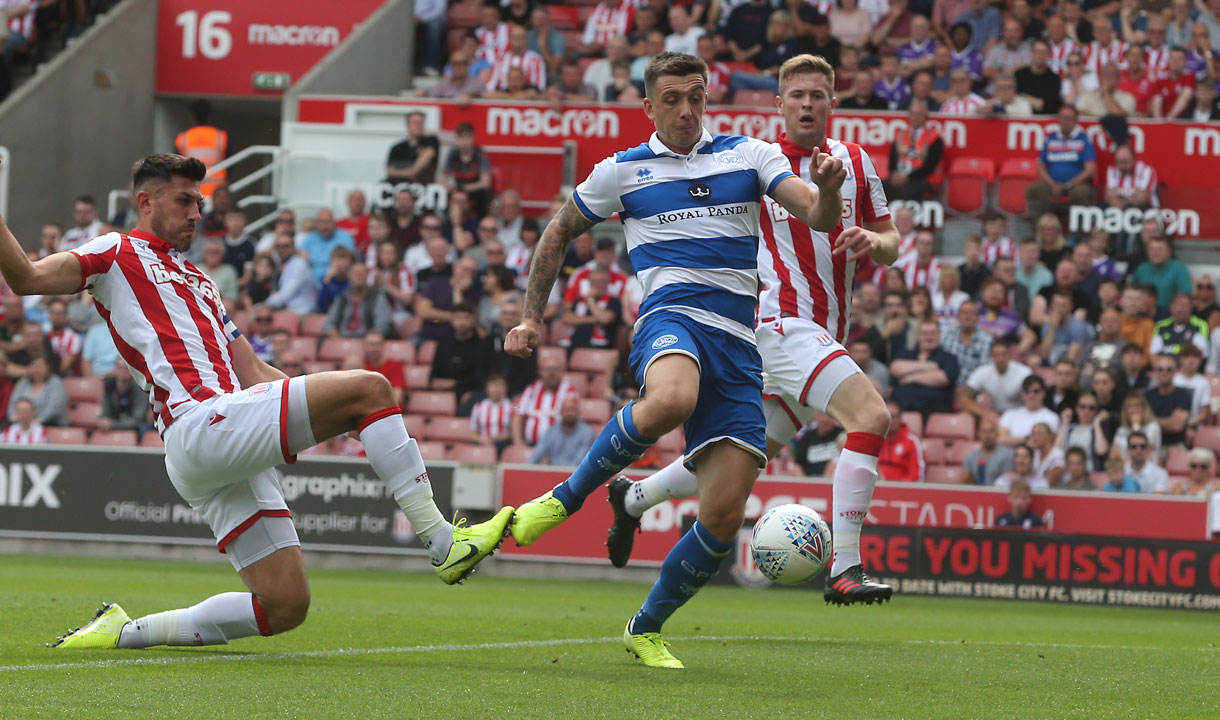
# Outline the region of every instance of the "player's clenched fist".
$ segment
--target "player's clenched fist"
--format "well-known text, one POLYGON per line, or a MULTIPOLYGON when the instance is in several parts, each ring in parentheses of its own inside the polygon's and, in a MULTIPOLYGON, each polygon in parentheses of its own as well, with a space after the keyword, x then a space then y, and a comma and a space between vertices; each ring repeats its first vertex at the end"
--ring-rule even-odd
POLYGON ((538 327, 531 323, 522 323, 509 331, 506 337, 504 347, 505 351, 517 357, 526 358, 530 356, 535 348, 540 344, 540 333, 538 327))
POLYGON ((810 174, 812 182, 821 189, 831 191, 838 190, 846 179, 846 170, 841 160, 832 155, 818 151, 814 156, 810 174))

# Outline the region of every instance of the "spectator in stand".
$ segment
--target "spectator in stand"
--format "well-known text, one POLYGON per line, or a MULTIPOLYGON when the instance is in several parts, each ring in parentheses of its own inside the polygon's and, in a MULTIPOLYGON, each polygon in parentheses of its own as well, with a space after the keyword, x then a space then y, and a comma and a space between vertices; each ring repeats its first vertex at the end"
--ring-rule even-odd
POLYGON ((1096 369, 1090 379, 1092 392, 1097 396, 1100 412, 1105 411, 1109 416, 1104 423, 1108 439, 1112 439, 1117 428, 1122 411, 1122 404, 1126 394, 1125 388, 1120 390, 1117 380, 1118 371, 1106 367, 1096 369))
POLYGON ((1031 432, 1028 444, 1034 452, 1034 459, 1033 464, 1034 474, 1045 478, 1049 486, 1057 485, 1065 470, 1065 458, 1064 451, 1056 445, 1056 436, 1045 423, 1036 423, 1031 432))
MULTIPOLYGON (((626 37, 621 35, 611 36, 606 45, 606 56, 593 61, 586 69, 583 76, 583 83, 596 88, 598 100, 609 101, 606 94, 614 82, 613 67, 616 62, 630 59, 629 46, 626 37)), ((698 46, 699 54, 709 65, 709 92, 713 73, 712 60, 715 54, 711 36, 701 36, 698 46), (702 48, 706 43, 708 47, 706 51, 702 48), (708 38, 705 44, 702 37, 708 38)), ((727 88, 727 77, 725 83, 727 88)))
POLYGON ((1107 477, 1107 483, 1101 487, 1102 491, 1135 493, 1139 492, 1139 486, 1135 479, 1126 473, 1124 459, 1117 457, 1110 457, 1105 464, 1105 470, 1107 477))
POLYGON ((456 145, 449 152, 445 161, 443 174, 444 182, 450 192, 461 190, 468 194, 477 213, 486 211, 492 200, 492 169, 489 159, 482 149, 476 146, 473 124, 463 121, 456 126, 456 145))
POLYGON ((1191 391, 1174 385, 1174 377, 1178 370, 1177 357, 1162 352, 1153 358, 1153 386, 1144 393, 1153 416, 1160 427, 1163 447, 1184 446, 1186 442, 1193 397, 1191 391))
POLYGON ((1119 84, 1120 89, 1132 95, 1135 100, 1136 115, 1143 117, 1150 117, 1149 103, 1158 93, 1160 89, 1159 79, 1150 72, 1146 64, 1147 55, 1142 46, 1132 45, 1126 50, 1127 69, 1122 72, 1119 84))
POLYGON ((316 305, 316 289, 309 263, 305 256, 297 251, 293 236, 288 232, 278 233, 275 239, 273 259, 278 259, 280 267, 275 291, 267 298, 266 304, 273 309, 287 309, 302 315, 313 312, 316 305))
POLYGON ((202 258, 199 269, 204 272, 213 283, 220 294, 221 298, 227 306, 235 307, 238 296, 238 276, 233 267, 224 262, 226 246, 223 240, 212 238, 204 242, 202 258))
POLYGON ((1124 476, 1131 479, 1137 486, 1139 492, 1150 493, 1166 493, 1169 489, 1169 478, 1167 472, 1162 468, 1158 466, 1155 460, 1155 450, 1144 433, 1136 431, 1130 434, 1127 443, 1129 454, 1127 461, 1123 468, 1124 476))
POLYGON ((40 234, 40 245, 38 253, 40 258, 44 258, 50 255, 60 251, 63 235, 63 227, 58 223, 48 223, 42 226, 40 234))
POLYGON ((1097 489, 1090 477, 1086 451, 1080 447, 1073 446, 1068 448, 1065 455, 1065 472, 1062 478, 1055 488, 1059 490, 1092 491, 1097 489))
POLYGON ((932 76, 932 97, 939 106, 952 96, 952 85, 951 74, 954 69, 953 53, 948 45, 940 45, 933 51, 933 65, 929 71, 932 76))
POLYGON ((407 113, 406 118, 407 137, 390 148, 386 164, 386 178, 391 184, 404 182, 425 184, 432 183, 435 177, 439 150, 439 141, 436 136, 425 134, 425 114, 421 111, 416 110, 407 113))
POLYGON ((1220 13, 1220 8, 1214 13, 1201 13, 1198 21, 1192 28, 1190 41, 1187 46, 1188 50, 1188 66, 1195 75, 1216 77, 1217 43, 1215 39, 1217 35, 1214 28, 1220 27, 1220 13))
MULTIPOLYGON (((860 8, 859 0, 840 0, 832 6, 828 16, 831 33, 844 47, 860 48, 867 44, 873 25, 873 20, 869 13, 860 8)), ((842 60, 842 51, 839 58, 842 60)))
POLYGON ((909 109, 911 104, 915 102, 922 102, 930 112, 939 111, 940 104, 933 95, 933 73, 929 70, 919 70, 911 76, 911 95, 902 109, 909 109))
POLYGON ((357 188, 349 192, 346 198, 346 206, 348 210, 348 216, 336 221, 336 227, 345 231, 353 238, 358 256, 364 256, 369 253, 370 245, 370 237, 368 229, 370 215, 367 211, 368 204, 367 199, 363 191, 357 188))
POLYGON ((1220 120, 1220 100, 1217 99, 1216 84, 1215 78, 1211 76, 1203 76, 1197 83, 1195 91, 1195 101, 1193 107, 1187 114, 1185 119, 1201 122, 1220 120))
POLYGON ((1014 468, 1014 451, 1007 446, 999 444, 997 423, 993 417, 987 416, 979 421, 977 436, 981 444, 967 455, 963 463, 963 475, 961 479, 962 484, 994 485, 1000 476, 1014 468))
POLYGON ((270 362, 274 359, 273 333, 278 329, 273 328, 274 315, 271 309, 265 305, 257 305, 253 309, 249 327, 244 333, 251 345, 257 358, 270 362))
POLYGON ((960 405, 962 410, 981 418, 987 416, 990 412, 1003 413, 1021 405, 1024 381, 1033 374, 1030 368, 1012 359, 1012 344, 1000 339, 992 344, 989 351, 990 362, 979 366, 968 375, 959 390, 960 405), (990 404, 990 409, 985 408, 978 400, 979 393, 987 394, 990 404))
POLYGON ((0 445, 30 445, 47 444, 49 440, 47 431, 37 419, 34 402, 27 398, 22 398, 15 403, 11 419, 11 423, 0 435, 0 445))
POLYGON ((333 301, 323 327, 324 334, 329 337, 360 338, 370 332, 379 332, 383 337, 391 333, 391 313, 388 299, 379 287, 368 285, 368 268, 359 262, 350 266, 348 288, 333 301))
POLYGON ((1120 355, 1128 343, 1121 335, 1122 325, 1122 314, 1117 308, 1107 308, 1101 312, 1098 327, 1098 334, 1093 340, 1086 344, 1080 355, 1079 363, 1085 377, 1091 377, 1098 368, 1120 369, 1120 355))
POLYGON ((1149 19, 1140 6, 1142 0, 1120 0, 1118 12, 1111 13, 1108 18, 1115 34, 1119 35, 1124 41, 1133 45, 1144 42, 1147 38, 1147 31, 1149 19))
POLYGON ((565 103, 586 103, 595 101, 599 95, 596 88, 583 82, 580 62, 573 60, 565 60, 561 65, 559 76, 554 83, 546 89, 546 95, 552 104, 552 109, 559 111, 565 103))
POLYGON ((474 258, 465 257, 454 264, 449 274, 439 272, 427 275, 425 280, 423 270, 419 275, 419 288, 415 302, 415 314, 424 321, 419 335, 422 340, 440 340, 451 335, 449 324, 455 307, 464 304, 473 308, 477 306, 480 296, 480 287, 475 281, 477 267, 474 258))
POLYGON ((873 357, 871 345, 864 339, 860 338, 851 342, 849 350, 853 360, 873 383, 882 397, 889 397, 891 388, 891 378, 888 368, 873 357))
POLYGON ((914 250, 896 261, 893 266, 903 272, 907 288, 923 287, 928 288, 936 287, 939 283, 939 277, 942 267, 940 262, 934 255, 935 233, 929 229, 919 229, 917 233, 914 250))
POLYGON ((1092 312, 1095 296, 1091 296, 1078 288, 1080 276, 1073 261, 1065 258, 1057 262, 1051 284, 1040 289, 1032 299, 1029 314, 1029 321, 1033 324, 1047 323, 1051 319, 1050 306, 1053 295, 1059 293, 1067 294, 1071 300, 1068 313, 1081 320, 1086 320, 1092 312))
POLYGON ((593 429, 580 419, 580 402, 576 396, 567 396, 560 403, 559 422, 552 424, 542 435, 527 460, 531 464, 566 466, 577 466, 596 438, 593 429))
POLYGON ((671 32, 666 38, 665 51, 695 55, 697 51, 697 40, 705 34, 704 28, 696 24, 687 7, 680 5, 671 5, 668 10, 668 19, 671 32))
POLYGON ((35 419, 44 426, 61 426, 67 423, 68 398, 65 386, 61 378, 55 374, 45 358, 41 357, 33 357, 29 362, 23 377, 18 380, 11 394, 7 411, 10 421, 15 420, 15 406, 23 398, 29 399, 35 406, 35 419))
POLYGON ((15 342, 9 344, 7 374, 14 379, 26 376, 29 371, 29 365, 36 359, 44 360, 50 373, 57 376, 60 372, 59 359, 50 341, 43 333, 40 324, 30 321, 25 321, 20 324, 20 329, 15 342))
MULTIPOLYGON (((618 60, 612 67, 612 83, 606 88, 604 102, 631 103, 637 103, 642 100, 643 96, 637 85, 631 78, 631 63, 627 60, 618 60)), ((719 67, 709 70, 709 99, 713 105, 724 101, 731 72, 723 63, 714 63, 719 67)))
POLYGON ((1122 145, 1115 150, 1114 164, 1107 168, 1104 195, 1105 203, 1120 208, 1134 207, 1142 209, 1159 206, 1157 191, 1158 184, 1156 171, 1141 160, 1136 160, 1133 151, 1129 145, 1122 145))
MULTIPOLYGON (((1078 279, 1074 289, 1090 299, 1087 307, 1087 320, 1094 325, 1098 320, 1101 308, 1101 284, 1103 279, 1099 271, 1093 268, 1093 252, 1089 242, 1082 240, 1071 248, 1070 261, 1074 267, 1078 279)), ((1116 286, 1112 289, 1117 290, 1116 286)))
MULTIPOLYGON (((1020 343, 1019 351, 1022 355, 1036 343, 1036 334, 1027 327, 1020 314, 1009 305, 1008 298, 1009 290, 1001 276, 1000 269, 1005 267, 1010 277, 1012 273, 1012 261, 1005 258, 997 262, 997 275, 984 281, 980 295, 982 303, 980 327, 997 339, 1005 338, 1020 343)), ((1014 283, 1016 291, 1024 292, 1024 288, 1014 283)))
POLYGON ((971 10, 972 4, 971 0, 933 0, 930 18, 933 35, 940 40, 941 44, 949 45, 951 29, 961 15, 971 10))
POLYGON ((546 62, 540 54, 529 49, 528 44, 528 32, 524 27, 512 26, 509 32, 509 45, 507 50, 495 58, 490 76, 486 86, 487 91, 509 90, 508 71, 513 68, 521 69, 529 86, 541 91, 547 88, 547 69, 546 62))
POLYGON ((458 303, 452 308, 448 325, 449 331, 447 335, 439 339, 431 368, 430 389, 436 391, 451 391, 456 394, 459 404, 459 415, 468 414, 473 405, 473 394, 481 388, 478 372, 480 340, 473 307, 465 303, 458 303))
POLYGON ((750 0, 733 8, 729 15, 722 32, 733 61, 738 62, 752 62, 760 55, 767 40, 768 22, 774 9, 773 5, 765 0, 750 0))
POLYGON ((1074 366, 1081 355, 1084 345, 1093 337, 1089 326, 1072 314, 1073 305, 1071 295, 1063 292, 1057 292, 1052 295, 1048 319, 1043 325, 1040 353, 1045 361, 1051 365, 1065 359, 1074 366))
POLYGON ((1132 285, 1127 287, 1122 293, 1119 308, 1122 315, 1120 336, 1138 350, 1141 356, 1140 365, 1145 364, 1149 356, 1148 350, 1155 332, 1155 321, 1143 313, 1144 298, 1142 290, 1132 285))
MULTIPOLYGON (((1161 16, 1153 16, 1148 19, 1147 40, 1145 47, 1147 69, 1154 77, 1163 78, 1169 74, 1169 64, 1170 46, 1166 42, 1166 22, 1161 16)), ((1185 65, 1185 50, 1183 44, 1183 66, 1185 65)))
POLYGON ((1154 356, 1163 353, 1173 355, 1179 355, 1183 347, 1189 344, 1199 350, 1201 357, 1210 351, 1209 328, 1207 322, 1193 314, 1193 307, 1190 294, 1185 292, 1178 292, 1173 295, 1169 308, 1169 316, 1155 323, 1153 335, 1149 347, 1149 353, 1154 356))
POLYGON ((480 54, 493 60, 508 49, 510 24, 502 20, 499 8, 494 5, 484 5, 481 12, 479 26, 474 29, 474 34, 478 41, 478 49, 480 54))
POLYGON ((389 382, 393 389, 397 404, 403 405, 406 388, 406 381, 402 363, 389 358, 385 353, 385 341, 384 336, 376 332, 370 332, 363 337, 363 358, 361 362, 363 369, 383 375, 389 382))
POLYGON ((406 251, 419 242, 421 237, 420 225, 421 221, 420 215, 416 213, 416 199, 412 191, 406 188, 401 188, 395 194, 394 208, 389 212, 390 236, 402 250, 406 251))
POLYGON ((104 229, 102 221, 98 216, 96 200, 91 195, 82 195, 75 198, 73 212, 75 225, 63 233, 60 243, 60 250, 65 251, 73 250, 102 234, 104 229))
POLYGON ((552 26, 550 13, 546 6, 541 4, 530 10, 527 47, 532 51, 539 54, 544 60, 549 72, 553 74, 557 72, 566 55, 566 42, 564 34, 552 26))
POLYGON ((960 304, 954 320, 950 322, 949 327, 944 333, 941 343, 942 348, 955 356, 959 365, 959 381, 963 383, 967 382, 975 370, 983 366, 989 358, 994 340, 991 335, 978 329, 978 323, 980 314, 978 302, 971 299, 965 299, 960 304))
POLYGON ((1190 0, 1171 0, 1167 17, 1166 32, 1166 44, 1172 47, 1188 47, 1191 39, 1191 31, 1195 22, 1197 11, 1193 9, 1190 0))
MULTIPOLYGON (((1065 62, 1066 71, 1062 75, 1060 90, 1061 105, 1071 105, 1080 108, 1086 94, 1099 89, 1099 80, 1098 76, 1087 71, 1083 53, 1078 50, 1072 50, 1065 62)), ((1098 99, 1102 101, 1102 107, 1104 112, 1105 104, 1104 100, 1099 95, 1098 99)), ((1115 76, 1115 87, 1117 83, 1117 76, 1115 76)))
POLYGON ((941 348, 939 323, 934 320, 921 322, 918 329, 917 346, 913 352, 899 354, 889 363, 894 385, 893 396, 904 410, 918 411, 924 413, 953 412, 954 386, 959 375, 959 365, 955 356, 941 348))
POLYGON ((1075 407, 1078 396, 1078 375, 1075 365, 1065 360, 1060 360, 1054 363, 1054 375, 1052 384, 1047 390, 1044 402, 1045 406, 1060 415, 1064 410, 1075 407))
POLYGON ((983 260, 983 239, 976 235, 966 237, 964 248, 964 262, 957 267, 960 279, 960 287, 969 297, 974 298, 978 297, 984 280, 991 276, 991 271, 983 260))
POLYGON ((576 394, 563 376, 564 367, 562 359, 551 355, 539 359, 537 364, 539 379, 528 385, 517 400, 516 411, 512 423, 513 444, 520 446, 534 446, 546 430, 558 420, 558 409, 563 399, 576 394))
POLYGON ((790 4, 797 36, 806 36, 810 38, 807 49, 809 53, 823 57, 836 69, 841 63, 842 42, 832 35, 830 22, 827 16, 818 11, 813 4, 801 3, 794 0, 790 4))
POLYGON ((281 233, 286 233, 296 241, 303 239, 304 233, 296 233, 295 213, 289 207, 280 210, 270 230, 261 235, 256 243, 256 252, 267 252, 273 250, 276 236, 281 233))
POLYGON ((306 255, 315 283, 320 284, 329 270, 332 251, 338 247, 343 247, 353 254, 355 250, 354 239, 347 232, 336 227, 334 215, 330 209, 322 208, 315 217, 315 229, 304 237, 300 248, 306 255))
POLYGON ((90 326, 83 338, 80 363, 82 376, 102 376, 109 372, 119 360, 118 350, 110 333, 107 323, 97 323, 90 326))
POLYGON ((880 341, 879 346, 874 347, 875 354, 886 362, 893 360, 899 351, 904 352, 910 347, 915 346, 913 342, 917 327, 909 318, 906 296, 903 292, 891 290, 884 293, 882 304, 883 318, 879 329, 880 341))
POLYGON ((851 95, 839 100, 836 108, 844 110, 884 110, 888 108, 887 102, 873 93, 875 83, 872 71, 866 68, 861 68, 855 76, 851 95))
POLYGON ((436 84, 429 88, 416 90, 416 95, 440 99, 455 99, 462 103, 481 96, 486 86, 486 78, 482 78, 472 72, 472 58, 467 53, 460 51, 452 55, 449 62, 449 68, 436 84))
POLYGON ((565 302, 563 322, 574 330, 569 342, 570 348, 609 348, 614 346, 622 323, 623 310, 621 301, 609 291, 610 276, 608 272, 599 268, 594 268, 587 274, 587 293, 573 302, 565 302))
POLYGON ((665 35, 662 31, 653 29, 646 34, 643 44, 643 53, 633 60, 631 66, 631 80, 639 86, 643 86, 645 68, 652 57, 664 51, 664 45, 665 35))
POLYGON ((1007 222, 1004 215, 994 211, 990 211, 983 217, 983 229, 984 233, 981 239, 981 263, 988 265, 994 265, 1001 257, 1016 259, 1018 243, 1007 234, 1007 222))
POLYGON ((451 277, 453 268, 451 263, 456 262, 456 255, 444 238, 434 234, 426 242, 428 258, 428 264, 416 271, 417 284, 421 287, 434 277, 451 277))
POLYGON ((1000 488, 1010 488, 1014 485, 1045 489, 1050 487, 1046 479, 1037 473, 1034 462, 1034 449, 1027 444, 1021 443, 1013 449, 1013 468, 999 477, 993 485, 1000 488))
MULTIPOLYGON (((708 104, 721 104, 728 100, 732 71, 726 64, 716 59, 715 39, 712 35, 704 34, 697 39, 696 53, 708 66, 707 91, 708 104)), ((601 86, 603 91, 601 96, 602 100, 623 102, 622 93, 626 86, 618 87, 613 77, 608 74, 606 83, 601 86), (614 91, 612 99, 608 94, 612 85, 614 91)), ((611 43, 615 48, 613 55, 626 55, 626 41, 620 38, 611 43)), ((590 72, 601 61, 599 60, 589 67, 590 72)), ((615 62, 623 61, 623 57, 616 57, 615 62)), ((608 47, 608 59, 612 53, 608 47)), ((588 71, 585 79, 588 81, 588 71)))
POLYGON ((1030 117, 1033 113, 1033 109, 1028 100, 1017 94, 1016 82, 1013 76, 1007 73, 1003 73, 995 78, 995 92, 984 111, 984 115, 989 116, 1002 115, 1014 117, 1030 117))
MULTIPOLYGON (((633 25, 633 18, 637 17, 635 3, 621 2, 616 4, 611 0, 604 0, 597 4, 589 16, 577 50, 579 55, 590 56, 601 56, 605 51, 610 39, 615 36, 626 37, 633 25)), ((638 15, 644 15, 642 8, 638 15)), ((653 15, 650 9, 647 14, 653 15)), ((654 16, 648 19, 655 21, 654 16)))
POLYGON ((1125 69, 1127 60, 1126 53, 1128 45, 1122 39, 1115 34, 1112 26, 1106 18, 1095 14, 1092 21, 1093 39, 1084 49, 1086 63, 1090 72, 1101 75, 1101 70, 1107 64, 1115 64, 1120 70, 1125 69))
POLYGON ((498 374, 508 379, 509 384, 507 393, 511 396, 519 395, 537 376, 537 354, 532 354, 527 358, 522 358, 506 353, 503 348, 504 338, 509 329, 519 323, 521 310, 518 301, 507 301, 500 306, 500 317, 497 325, 482 338, 478 355, 479 363, 479 378, 488 378, 498 374))
POLYGON ((1038 181, 1027 187, 1026 194, 1030 217, 1039 217, 1046 213, 1051 198, 1066 194, 1075 205, 1089 205, 1093 203, 1095 195, 1093 184, 1096 166, 1096 154, 1091 141, 1078 123, 1076 109, 1070 106, 1064 106, 1058 112, 1059 128, 1048 134, 1039 155, 1037 166, 1038 181))
POLYGON ((1093 271, 1100 276, 1099 293, 1101 289, 1101 285, 1107 282, 1114 283, 1117 291, 1116 284, 1120 276, 1115 261, 1109 256, 1109 235, 1104 229, 1098 228, 1091 232, 1088 243, 1091 253, 1093 271))
POLYGON ((442 53, 445 48, 445 33, 447 22, 447 2, 443 0, 416 0, 413 5, 416 26, 423 28, 422 37, 422 70, 429 77, 439 77, 442 64, 442 53))
MULTIPOLYGON (((392 321, 396 327, 410 316, 414 303, 416 288, 416 276, 407 265, 403 263, 397 246, 391 240, 385 240, 376 246, 375 255, 376 265, 369 269, 369 283, 380 287, 390 301, 392 321)), ((435 218, 430 218, 428 222, 439 223, 435 218)))
POLYGON ((1160 77, 1157 93, 1150 102, 1151 117, 1175 119, 1189 119, 1194 106, 1197 77, 1186 68, 1187 57, 1184 49, 1175 47, 1168 50, 1168 67, 1160 77))
POLYGON ((1038 375, 1031 375, 1022 380, 1021 406, 1010 408, 1002 413, 1000 419, 1000 442, 1006 445, 1014 446, 1026 441, 1035 425, 1039 423, 1046 423, 1052 432, 1057 432, 1059 425, 1059 416, 1044 405, 1046 391, 1044 382, 1038 375))
POLYGON ((1003 27, 1001 41, 995 43, 985 52, 983 67, 983 76, 989 82, 994 82, 999 75, 1006 74, 1010 75, 1018 70, 1031 64, 1032 56, 1030 46, 1023 38, 1023 28, 1015 18, 1010 17, 1003 22, 1003 27))
POLYGON ((1015 271, 1016 282, 1025 290, 1026 298, 1033 300, 1043 288, 1052 286, 1054 282, 1054 277, 1048 269, 1041 263, 1036 239, 1028 238, 1021 241, 1018 247, 1018 265, 1015 271))
POLYGON ((1169 240, 1163 237, 1154 238, 1147 242, 1147 250, 1148 260, 1136 267, 1130 278, 1131 283, 1137 285, 1150 285, 1155 287, 1157 296, 1156 304, 1158 311, 1169 311, 1170 300, 1176 293, 1191 293, 1191 280, 1189 270, 1182 262, 1172 257, 1172 250, 1169 240))
POLYGON ((870 35, 870 44, 878 48, 896 49, 908 43, 911 37, 911 25, 914 15, 909 8, 908 0, 889 0, 889 9, 876 23, 870 35))
POLYGON ((148 394, 137 386, 127 365, 121 359, 115 367, 104 379, 104 388, 101 400, 101 411, 96 427, 100 430, 135 430, 142 433, 153 425, 148 421, 149 403, 148 394))
POLYGON ((1184 345, 1178 355, 1180 368, 1174 379, 1174 384, 1192 392, 1192 402, 1188 426, 1192 434, 1201 425, 1211 421, 1211 389, 1209 379, 1199 372, 1204 356, 1192 345, 1184 345))
POLYGON ((494 329, 500 314, 500 306, 506 302, 518 300, 520 295, 516 286, 516 275, 509 269, 503 265, 503 251, 498 242, 493 242, 487 251, 494 262, 483 272, 481 283, 483 292, 476 310, 476 322, 482 333, 494 329))
POLYGON ((249 271, 256 252, 254 239, 245 232, 246 216, 243 210, 235 209, 227 213, 225 220, 226 233, 223 239, 223 262, 230 267, 238 277, 242 277, 249 271))
POLYGON ((1039 38, 1033 41, 1030 47, 1030 65, 1017 69, 1014 73, 1017 91, 1030 105, 1035 113, 1044 115, 1057 114, 1061 103, 1062 82, 1058 73, 1050 64, 1051 48, 1047 41, 1039 38))
POLYGON ((1099 401, 1094 393, 1086 391, 1078 396, 1074 409, 1066 408, 1061 412, 1061 423, 1057 441, 1060 447, 1065 448, 1070 459, 1072 449, 1081 450, 1085 455, 1085 473, 1100 467, 1102 460, 1108 455, 1110 448, 1110 441, 1107 434, 1108 413, 1100 408, 1099 401))
POLYGON ((1034 477, 1034 484, 1027 480, 1006 475, 1009 479, 1005 484, 1009 489, 1009 511, 999 516, 996 520, 996 526, 1008 528, 1028 530, 1042 527, 1044 523, 1042 518, 1030 509, 1032 498, 1031 487, 1047 488, 1045 479, 1034 477), (1041 483, 1035 482, 1042 479, 1041 483))
POLYGON ((521 213, 521 197, 518 191, 510 188, 503 191, 499 196, 495 205, 496 220, 498 227, 498 238, 506 250, 513 248, 521 243, 521 231, 524 219, 521 213))
POLYGON ((318 288, 316 311, 322 313, 328 312, 334 300, 348 289, 350 282, 349 273, 354 261, 354 256, 351 251, 344 247, 340 246, 331 250, 329 266, 318 288))
POLYGON ((901 65, 901 74, 906 77, 911 77, 916 71, 932 69, 934 52, 938 44, 932 35, 930 19, 920 14, 914 14, 910 26, 911 34, 909 42, 897 48, 897 57, 901 65))
MULTIPOLYGON (((987 51, 993 43, 1000 39, 1004 28, 1004 19, 1001 13, 993 7, 985 0, 971 0, 970 9, 960 14, 956 19, 957 24, 966 24, 972 33, 969 43, 972 49, 981 54, 987 51)), ((950 29, 950 35, 951 41, 954 30, 950 29)))
POLYGON ((1217 303, 1215 280, 1208 274, 1201 274, 1194 277, 1194 289, 1192 295, 1192 304, 1193 314, 1205 320, 1211 329, 1220 326, 1220 307, 1217 303))
POLYGON ((951 73, 951 95, 941 103, 941 113, 945 115, 955 115, 966 116, 983 114, 987 107, 987 101, 972 91, 973 80, 969 72, 963 68, 955 68, 951 73))
POLYGON ((1136 114, 1136 98, 1130 93, 1120 87, 1121 76, 1117 65, 1108 62, 1100 70, 1098 77, 1098 87, 1094 90, 1087 91, 1081 94, 1076 104, 1081 114, 1099 117, 1108 116, 1132 116, 1136 114))
POLYGON ((911 95, 910 85, 900 72, 901 69, 898 56, 891 50, 887 49, 881 56, 881 75, 874 84, 874 94, 885 101, 889 110, 896 110, 901 109, 909 103, 911 95))
POLYGON ((1184 482, 1172 489, 1172 494, 1193 497, 1211 499, 1214 493, 1220 490, 1220 484, 1215 477, 1215 454, 1211 449, 1203 448, 1193 448, 1188 455, 1189 473, 1184 482))
POLYGON ((960 289, 960 274, 956 267, 950 265, 941 268, 935 290, 931 292, 932 309, 935 316, 943 321, 948 322, 955 318, 962 303, 971 297, 960 289))
POLYGON ((48 305, 48 318, 50 325, 49 331, 45 335, 58 359, 58 366, 65 375, 80 375, 80 360, 82 348, 82 336, 68 325, 67 304, 63 298, 53 298, 48 305))
POLYGON ((487 378, 485 384, 485 397, 474 405, 471 411, 471 430, 473 443, 494 446, 498 454, 511 443, 511 421, 513 414, 513 404, 507 394, 507 382, 504 376, 496 372, 487 378))
POLYGON ((882 444, 878 462, 878 478, 887 481, 922 482, 924 478, 925 466, 922 446, 918 438, 907 427, 902 419, 902 411, 896 400, 892 399, 886 403, 891 417, 888 433, 882 444))
POLYGON ((965 23, 957 23, 950 29, 950 42, 945 47, 944 54, 938 48, 933 57, 933 69, 938 80, 937 89, 948 93, 951 89, 949 82, 950 70, 963 69, 968 71, 973 82, 982 82, 983 53, 971 45, 973 34, 971 26, 965 23))
POLYGON ((776 10, 771 14, 768 24, 767 41, 762 50, 754 59, 757 70, 753 73, 737 72, 733 73, 730 84, 731 90, 761 90, 778 92, 778 75, 780 66, 789 58, 809 51, 811 43, 807 38, 792 37, 792 15, 785 10, 776 10))
POLYGON ((1116 380, 1119 384, 1120 392, 1125 395, 1134 392, 1143 392, 1152 384, 1148 372, 1144 370, 1147 353, 1146 347, 1142 349, 1134 344, 1130 344, 1122 350, 1120 357, 1120 367, 1116 374, 1116 380))

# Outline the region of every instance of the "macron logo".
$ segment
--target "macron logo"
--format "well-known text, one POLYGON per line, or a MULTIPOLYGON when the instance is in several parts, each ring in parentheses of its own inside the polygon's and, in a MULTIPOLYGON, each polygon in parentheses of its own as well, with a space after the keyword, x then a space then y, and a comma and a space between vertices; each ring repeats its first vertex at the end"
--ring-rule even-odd
POLYGON ((210 300, 219 301, 220 295, 214 284, 206 278, 195 274, 185 274, 176 270, 171 270, 160 264, 149 266, 153 282, 157 284, 176 283, 185 285, 200 292, 210 300))

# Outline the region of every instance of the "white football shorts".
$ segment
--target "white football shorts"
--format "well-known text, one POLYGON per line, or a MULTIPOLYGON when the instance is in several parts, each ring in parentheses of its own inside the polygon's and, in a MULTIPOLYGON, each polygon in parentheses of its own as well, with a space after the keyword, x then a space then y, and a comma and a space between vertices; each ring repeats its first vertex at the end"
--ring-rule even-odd
POLYGON ((766 435, 771 440, 785 444, 810 421, 815 411, 824 412, 838 386, 852 375, 862 372, 843 346, 837 342, 829 331, 812 321, 799 318, 781 318, 760 325, 754 332, 764 371, 763 405, 766 418, 766 435))
POLYGON ((198 404, 176 419, 164 434, 167 473, 177 492, 206 520, 215 535, 219 552, 226 553, 236 569, 241 569, 283 547, 299 545, 275 466, 285 462, 295 462, 295 453, 315 444, 310 424, 303 377, 257 384, 241 391, 217 396, 198 404))

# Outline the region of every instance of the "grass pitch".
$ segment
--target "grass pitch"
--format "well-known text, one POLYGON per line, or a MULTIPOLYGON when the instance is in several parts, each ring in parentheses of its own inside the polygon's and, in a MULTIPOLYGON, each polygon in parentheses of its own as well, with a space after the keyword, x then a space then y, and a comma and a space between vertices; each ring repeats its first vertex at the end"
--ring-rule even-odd
POLYGON ((1214 613, 898 596, 886 606, 839 608, 823 606, 819 593, 708 587, 666 626, 675 654, 688 665, 685 671, 650 670, 636 664, 621 647, 621 630, 648 590, 642 584, 510 579, 476 575, 464 586, 448 588, 429 575, 376 571, 312 570, 312 614, 304 626, 280 637, 241 639, 228 646, 130 651, 52 651, 42 644, 87 619, 102 600, 119 601, 133 616, 191 604, 211 594, 242 588, 228 566, 92 559, 0 556, 0 718, 493 718, 854 718, 1219 718, 1220 623, 1214 613))

